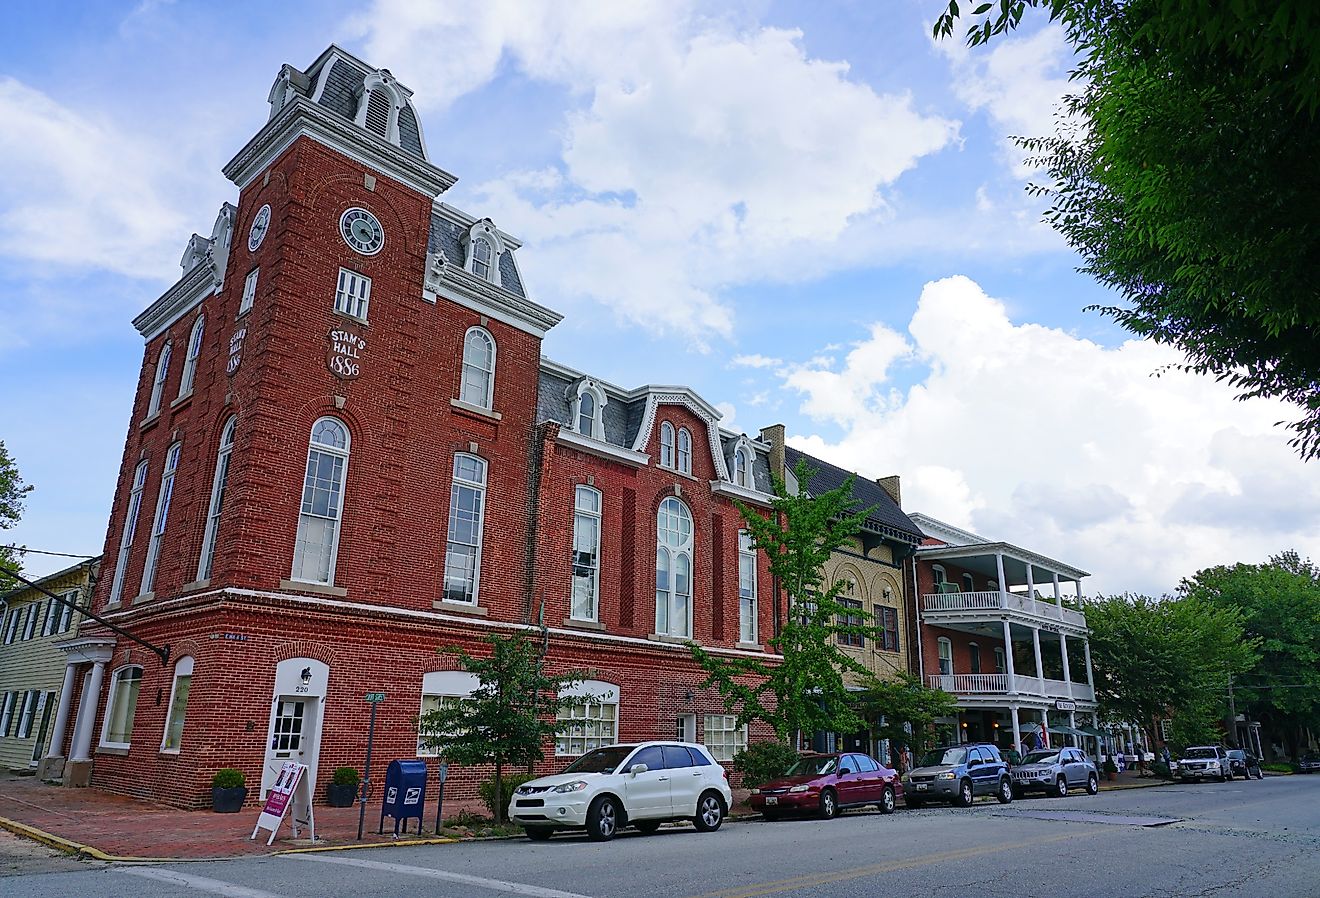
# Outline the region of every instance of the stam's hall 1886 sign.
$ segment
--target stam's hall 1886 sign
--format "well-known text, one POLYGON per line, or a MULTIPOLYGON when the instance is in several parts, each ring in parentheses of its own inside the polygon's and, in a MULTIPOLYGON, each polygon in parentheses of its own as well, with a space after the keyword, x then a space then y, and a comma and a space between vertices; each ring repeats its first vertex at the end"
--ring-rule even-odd
POLYGON ((327 357, 327 365, 330 371, 340 378, 348 381, 359 376, 363 354, 366 348, 366 340, 357 334, 338 328, 330 331, 328 336, 329 346, 327 357))

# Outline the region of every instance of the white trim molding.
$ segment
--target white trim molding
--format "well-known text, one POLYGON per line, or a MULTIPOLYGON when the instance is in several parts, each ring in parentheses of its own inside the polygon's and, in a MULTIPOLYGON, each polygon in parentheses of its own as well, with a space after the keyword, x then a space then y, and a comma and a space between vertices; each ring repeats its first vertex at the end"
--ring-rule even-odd
POLYGON ((621 447, 577 433, 577 432, 561 425, 556 439, 558 443, 610 461, 614 461, 633 467, 644 467, 649 464, 650 456, 645 453, 621 447))

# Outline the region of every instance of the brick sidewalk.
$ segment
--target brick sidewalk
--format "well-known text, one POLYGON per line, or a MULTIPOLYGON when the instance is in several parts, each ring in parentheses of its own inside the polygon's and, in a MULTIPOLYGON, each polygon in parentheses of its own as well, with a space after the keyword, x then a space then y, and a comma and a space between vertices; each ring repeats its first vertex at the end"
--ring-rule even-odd
MULTIPOLYGON (((261 809, 250 802, 237 814, 179 810, 89 788, 74 789, 44 784, 32 777, 0 777, 0 817, 114 857, 201 859, 261 854, 312 845, 308 840, 293 840, 287 820, 283 823, 272 846, 265 845, 270 832, 263 830, 255 841, 249 839, 261 809)), ((316 804, 314 812, 319 847, 357 844, 358 807, 334 808, 316 804)), ((380 819, 380 801, 368 801, 363 844, 390 841, 391 820, 386 820, 386 836, 374 834, 380 819)), ((444 814, 447 819, 463 810, 477 811, 476 803, 445 801, 444 814)), ((429 800, 422 835, 407 838, 433 838, 435 805, 429 800)))

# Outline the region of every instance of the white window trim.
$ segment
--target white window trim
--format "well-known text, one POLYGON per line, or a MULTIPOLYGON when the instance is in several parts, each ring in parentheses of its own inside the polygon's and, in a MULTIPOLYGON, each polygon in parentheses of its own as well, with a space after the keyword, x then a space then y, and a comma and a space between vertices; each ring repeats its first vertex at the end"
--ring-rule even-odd
POLYGON ((32 732, 35 722, 35 714, 40 692, 36 690, 28 690, 23 693, 22 703, 17 716, 18 724, 15 733, 16 738, 25 740, 32 738, 32 732))
MULTIPOLYGON (((656 511, 656 538, 657 554, 664 550, 669 558, 666 591, 666 627, 663 631, 656 625, 655 635, 691 639, 694 631, 695 581, 696 574, 695 553, 695 520, 688 505, 676 496, 670 496, 662 500, 656 511), (686 515, 689 525, 689 535, 685 545, 672 546, 660 540, 659 514, 664 505, 671 500, 677 503, 686 515), (674 625, 675 602, 679 595, 676 589, 678 559, 687 558, 688 568, 688 584, 685 632, 675 632, 674 625)), ((658 617, 659 596, 653 609, 658 617)))
POLYGON ((40 603, 34 602, 27 605, 27 616, 24 624, 22 641, 30 641, 35 637, 37 630, 37 625, 40 615, 40 603))
POLYGON ((735 442, 733 452, 730 457, 732 463, 728 471, 729 481, 738 486, 747 489, 755 489, 755 480, 754 469, 756 457, 755 451, 746 435, 741 435, 735 442), (738 470, 738 461, 741 454, 744 463, 741 475, 738 470))
POLYGON ((692 440, 690 431, 681 425, 678 429, 675 450, 675 462, 678 471, 687 474, 691 474, 692 466, 692 440))
POLYGON ((570 619, 594 622, 598 623, 601 567, 601 546, 603 534, 603 495, 600 490, 588 485, 579 484, 574 487, 574 524, 572 536, 573 556, 570 562, 570 594, 569 599, 570 619), (594 549, 594 560, 591 601, 591 613, 587 616, 581 616, 576 613, 573 592, 573 585, 576 580, 577 561, 576 557, 577 531, 577 520, 580 515, 594 519, 596 542, 594 549), (579 505, 579 496, 584 493, 594 494, 596 510, 584 509, 579 505))
POLYGON ((13 691, 6 691, 0 695, 0 732, 0 738, 8 737, 11 729, 14 715, 18 700, 18 693, 13 691))
POLYGON ((148 592, 152 590, 157 572, 161 548, 168 523, 169 509, 181 454, 181 441, 171 445, 166 454, 166 461, 158 491, 157 504, 152 526, 140 592, 148 592))
POLYGON ((137 522, 139 517, 142 499, 148 472, 148 462, 144 458, 136 467, 128 506, 125 513, 125 518, 110 595, 107 604, 112 607, 120 604, 126 575, 126 569, 132 545, 134 541, 137 522))
POLYGON ((939 584, 948 582, 946 570, 942 565, 936 564, 932 564, 931 568, 932 572, 932 582, 937 588, 939 584))
MULTIPOLYGON (((459 401, 487 410, 493 409, 493 398, 498 356, 498 345, 489 330, 480 326, 472 326, 465 333, 462 346, 462 355, 460 367, 459 401), (467 371, 469 367, 468 354, 469 341, 474 335, 484 337, 490 344, 490 366, 486 383, 485 394, 481 401, 475 402, 465 397, 465 387, 467 380, 467 371)), ((472 364, 473 369, 484 371, 486 369, 478 369, 472 364)))
MULTIPOLYGON (((128 671, 136 669, 142 674, 143 670, 142 665, 128 664, 114 670, 109 680, 110 688, 108 692, 106 705, 99 743, 100 747, 119 749, 129 749, 131 745, 131 734, 134 721, 130 719, 130 742, 109 742, 109 733, 117 696, 117 685, 120 678, 128 671)), ((141 680, 139 676, 138 698, 141 698, 141 680)), ((133 717, 136 717, 136 704, 133 717)))
POLYGON ((975 579, 973 574, 964 572, 962 575, 960 584, 965 592, 975 592, 975 579))
MULTIPOLYGON (((191 679, 195 666, 195 659, 190 656, 185 656, 176 661, 168 702, 166 706, 166 719, 161 741, 160 752, 167 754, 178 754, 181 749, 183 730, 179 733, 179 745, 170 749, 167 744, 174 716, 174 703, 180 678, 185 676, 191 679)), ((184 725, 186 726, 187 716, 185 703, 184 710, 184 725)), ((189 701, 192 696, 190 684, 189 701)))
POLYGON ((246 314, 253 308, 259 275, 259 268, 254 268, 246 275, 236 319, 246 314))
POLYGON ((663 421, 659 429, 659 453, 658 462, 659 466, 673 469, 676 462, 676 430, 669 421, 663 421))
POLYGON ((218 536, 219 519, 223 511, 223 495, 226 488, 236 433, 237 416, 230 416, 222 428, 218 449, 209 502, 207 508, 202 546, 196 576, 198 580, 208 579, 213 565, 215 548, 218 536))
POLYGON ((471 453, 455 453, 452 470, 449 514, 446 533, 444 574, 441 589, 442 600, 446 603, 474 607, 479 605, 482 555, 484 544, 484 523, 489 477, 489 464, 486 459, 471 453), (447 585, 449 578, 449 551, 450 537, 454 529, 455 501, 455 492, 460 486, 475 490, 479 497, 471 596, 470 600, 449 599, 447 585), (475 481, 458 479, 458 461, 463 456, 479 461, 483 480, 479 484, 475 481))
MULTIPOLYGON (((466 671, 433 671, 423 674, 419 706, 419 719, 427 712, 426 703, 427 698, 446 699, 461 699, 470 696, 480 684, 479 679, 476 675, 466 671)), ((423 749, 421 745, 421 736, 420 731, 418 735, 417 757, 438 757, 438 751, 431 749, 423 749)))
POLYGON ((502 287, 502 277, 500 269, 500 261, 506 249, 506 244, 489 218, 474 223, 465 236, 465 255, 464 268, 468 273, 497 287, 502 287), (492 251, 490 276, 483 277, 475 271, 475 246, 478 239, 486 240, 492 251))
POLYGON ((757 551, 748 531, 740 530, 739 538, 739 641, 745 644, 759 643, 759 606, 757 560, 757 551), (744 617, 744 600, 742 592, 741 564, 744 558, 750 558, 751 572, 750 601, 751 606, 750 621, 744 617), (747 631, 750 622, 750 638, 747 631), (743 547, 746 538, 747 548, 743 547))
POLYGON ((737 725, 737 715, 723 714, 705 714, 703 721, 702 744, 716 761, 722 763, 731 761, 738 752, 746 749, 748 737, 748 724, 737 725), (727 745, 712 746, 711 741, 712 732, 723 734, 732 734, 732 750, 727 758, 721 756, 727 745), (712 721, 720 723, 719 727, 712 727, 712 721))
POLYGON ((150 418, 159 413, 163 395, 164 386, 168 376, 168 369, 172 354, 172 345, 167 341, 159 353, 153 378, 152 389, 145 417, 150 418))
POLYGON ((372 279, 368 276, 341 266, 336 282, 334 295, 333 308, 337 313, 364 323, 368 322, 372 279), (355 310, 360 309, 360 314, 355 310), (341 306, 341 296, 343 301, 341 306))
POLYGON ((379 72, 372 72, 365 77, 362 93, 355 116, 355 124, 375 134, 374 130, 367 127, 366 117, 370 99, 372 94, 379 93, 385 97, 389 105, 385 135, 378 135, 394 145, 400 145, 399 115, 408 98, 402 92, 399 85, 379 72))
POLYGON ((940 636, 937 640, 937 661, 949 661, 949 672, 946 674, 941 668, 940 673, 941 676, 952 676, 955 671, 953 656, 953 649, 951 640, 947 637, 940 636), (944 655, 947 648, 947 657, 944 655))
POLYGON ((192 393, 195 385, 196 372, 202 343, 204 336, 205 316, 199 314, 190 332, 181 377, 178 398, 182 398, 192 393))
POLYGON ((349 467, 353 433, 344 421, 334 416, 323 416, 315 421, 309 431, 307 462, 310 462, 312 451, 341 455, 344 460, 341 476, 339 502, 334 519, 334 527, 326 580, 315 580, 297 576, 302 565, 298 565, 297 546, 303 530, 303 520, 305 516, 301 509, 305 493, 305 480, 306 462, 304 466, 304 485, 298 494, 298 526, 295 534, 294 563, 290 578, 294 582, 314 583, 332 586, 335 582, 338 548, 340 541, 346 503, 349 467), (345 432, 345 444, 343 449, 312 441, 318 424, 328 418, 339 424, 345 432))
POLYGON ((571 404, 571 429, 575 432, 593 439, 604 441, 605 437, 603 422, 603 410, 608 401, 606 394, 599 384, 590 379, 583 379, 577 383, 572 396, 571 404), (581 402, 584 395, 590 395, 594 402, 590 432, 584 432, 581 427, 581 402))
MULTIPOLYGON (((589 705, 610 706, 614 708, 613 724, 614 732, 608 740, 598 736, 602 746, 619 742, 621 730, 620 703, 620 686, 606 681, 584 680, 564 687, 559 691, 560 697, 586 697, 590 699, 589 705)), ((557 733, 555 739, 555 757, 580 757, 584 752, 561 751, 560 739, 569 737, 562 737, 557 733)), ((604 720, 604 717, 583 717, 576 720, 604 720)), ((571 723, 572 720, 559 716, 557 722, 571 723)), ((584 743, 588 737, 584 734, 582 738, 584 743)))

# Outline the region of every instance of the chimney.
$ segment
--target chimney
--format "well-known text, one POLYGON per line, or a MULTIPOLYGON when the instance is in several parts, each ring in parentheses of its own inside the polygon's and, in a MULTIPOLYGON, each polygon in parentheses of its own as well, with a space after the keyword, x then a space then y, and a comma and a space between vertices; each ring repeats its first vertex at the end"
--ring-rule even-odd
POLYGON ((785 426, 781 423, 760 429, 760 437, 761 441, 770 445, 769 462, 771 470, 775 477, 782 479, 786 477, 785 446, 785 426))
POLYGON ((901 500, 900 479, 900 475, 891 475, 886 477, 877 479, 876 482, 894 501, 901 508, 902 506, 901 500))

